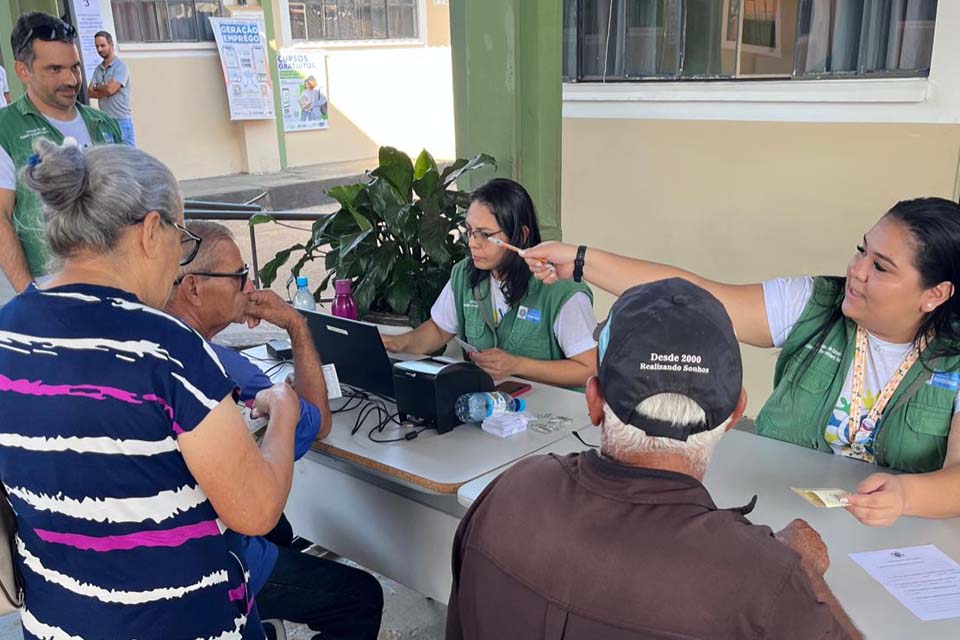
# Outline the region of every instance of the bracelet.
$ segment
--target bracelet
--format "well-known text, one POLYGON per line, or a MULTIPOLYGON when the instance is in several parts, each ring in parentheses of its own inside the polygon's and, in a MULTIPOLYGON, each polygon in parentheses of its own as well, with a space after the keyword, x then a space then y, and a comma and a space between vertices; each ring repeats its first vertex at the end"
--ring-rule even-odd
POLYGON ((584 245, 580 245, 578 248, 574 264, 573 279, 577 283, 582 281, 585 258, 585 253, 588 248, 584 245))

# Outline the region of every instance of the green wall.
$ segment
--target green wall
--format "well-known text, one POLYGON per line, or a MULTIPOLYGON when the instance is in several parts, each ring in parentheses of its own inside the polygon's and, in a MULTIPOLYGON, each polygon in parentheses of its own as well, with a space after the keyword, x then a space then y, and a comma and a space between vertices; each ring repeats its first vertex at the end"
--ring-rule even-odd
MULTIPOLYGON (((496 174, 519 180, 531 194, 537 207, 543 236, 558 239, 560 227, 560 173, 562 89, 562 0, 453 0, 450 4, 452 53, 457 152, 460 158, 483 152, 493 155, 499 161, 496 174)), ((492 176, 493 171, 476 176, 460 188, 472 188, 492 176)))

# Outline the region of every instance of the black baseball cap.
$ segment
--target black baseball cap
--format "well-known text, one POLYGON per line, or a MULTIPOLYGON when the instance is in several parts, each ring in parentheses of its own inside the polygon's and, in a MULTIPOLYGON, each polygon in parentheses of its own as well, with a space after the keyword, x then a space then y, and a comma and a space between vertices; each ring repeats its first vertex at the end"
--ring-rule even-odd
POLYGON ((731 321, 723 305, 707 291, 683 279, 673 278, 637 286, 627 290, 614 303, 606 321, 597 327, 598 353, 598 379, 606 402, 622 422, 642 429, 649 435, 684 440, 693 434, 714 429, 730 417, 738 403, 742 386, 742 367, 740 349, 731 321), (682 427, 636 414, 637 404, 650 397, 662 393, 673 393, 689 397, 703 409, 706 416, 706 423, 682 427))

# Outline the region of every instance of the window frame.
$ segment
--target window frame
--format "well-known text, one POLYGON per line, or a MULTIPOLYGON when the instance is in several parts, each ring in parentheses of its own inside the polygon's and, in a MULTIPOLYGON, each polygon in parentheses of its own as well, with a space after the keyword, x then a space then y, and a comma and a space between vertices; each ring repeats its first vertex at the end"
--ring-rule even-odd
MULTIPOLYGON (((730 47, 726 40, 727 26, 726 18, 731 0, 723 0, 721 23, 721 48, 736 48, 735 76, 693 75, 681 76, 634 76, 616 77, 584 76, 581 69, 582 45, 581 35, 585 26, 580 4, 586 0, 573 0, 576 8, 574 49, 576 53, 573 77, 563 76, 563 84, 652 84, 706 82, 734 82, 738 83, 764 81, 796 82, 819 81, 859 81, 869 79, 928 79, 932 70, 933 60, 931 56, 931 67, 925 70, 886 70, 838 72, 814 72, 785 75, 740 75, 740 54, 745 53, 776 55, 765 48, 743 44, 743 14, 741 10, 736 47, 730 47)), ((936 47, 938 34, 943 38, 942 30, 937 28, 941 18, 944 0, 939 0, 934 27, 934 47, 936 47)), ((778 4, 776 20, 779 52, 778 57, 782 57, 783 45, 780 35, 782 7, 782 1, 778 4)), ((685 33, 680 33, 681 60, 685 33)), ((797 54, 798 39, 793 44, 795 59, 797 54)), ((799 29, 799 13, 802 0, 798 0, 797 7, 799 29)), ((685 21, 681 15, 681 29, 685 30, 685 21)), ((622 2, 626 0, 610 0, 622 2)))
MULTIPOLYGON (((173 48, 208 48, 204 45, 215 45, 214 39, 206 39, 200 38, 188 40, 184 39, 142 40, 126 40, 121 38, 113 8, 117 5, 140 5, 154 3, 158 0, 111 0, 110 8, 112 27, 117 43, 127 50, 148 50, 160 48, 168 48, 172 45, 181 45, 173 48)), ((194 19, 198 31, 203 31, 198 19, 197 4, 210 2, 207 0, 189 0, 193 3, 194 19)), ((218 7, 218 12, 212 16, 205 14, 209 17, 224 17, 226 6, 224 0, 216 0, 218 7)), ((169 25, 170 15, 165 15, 168 22, 167 31, 173 32, 169 25)), ((137 13, 138 20, 143 19, 138 6, 137 13)), ((165 6, 169 6, 171 0, 162 0, 165 6)), ((140 27, 142 33, 144 28, 141 22, 140 27)), ((175 0, 180 3, 187 0, 175 0)))
POLYGON ((290 15, 290 4, 306 4, 301 0, 297 0, 293 3, 289 0, 280 0, 280 28, 283 42, 287 48, 318 49, 364 48, 379 47, 416 46, 426 46, 427 40, 427 0, 416 0, 417 12, 417 18, 416 23, 418 36, 414 38, 382 38, 335 40, 325 40, 293 39, 290 15))

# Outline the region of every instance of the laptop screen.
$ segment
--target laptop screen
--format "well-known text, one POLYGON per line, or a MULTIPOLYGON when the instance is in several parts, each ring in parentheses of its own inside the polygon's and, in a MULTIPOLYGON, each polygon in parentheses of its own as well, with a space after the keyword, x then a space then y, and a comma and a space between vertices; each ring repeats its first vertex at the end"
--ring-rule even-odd
POLYGON ((341 383, 390 398, 394 397, 392 366, 375 324, 346 319, 318 312, 314 312, 300 309, 300 313, 306 318, 315 344, 323 363, 334 363, 341 383))

